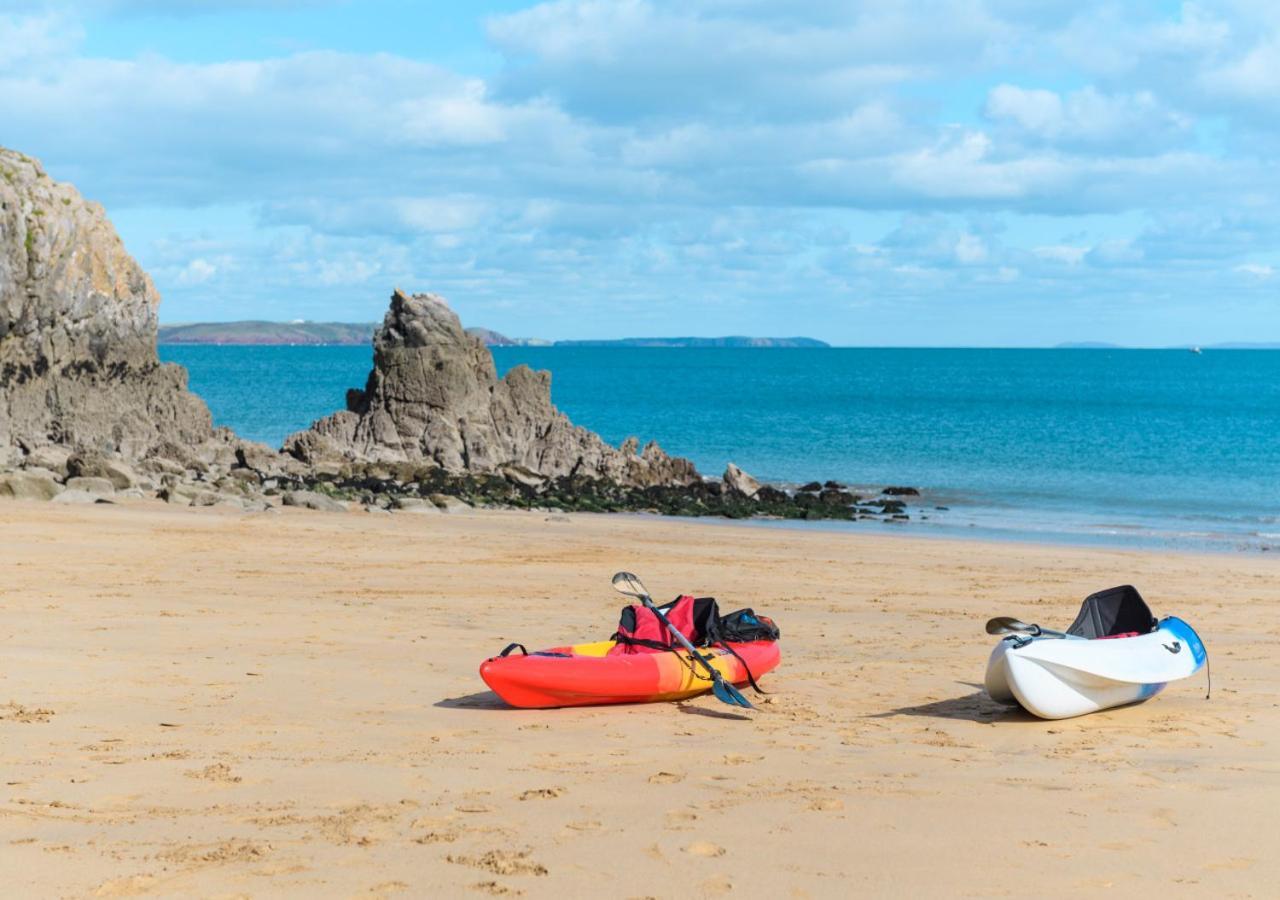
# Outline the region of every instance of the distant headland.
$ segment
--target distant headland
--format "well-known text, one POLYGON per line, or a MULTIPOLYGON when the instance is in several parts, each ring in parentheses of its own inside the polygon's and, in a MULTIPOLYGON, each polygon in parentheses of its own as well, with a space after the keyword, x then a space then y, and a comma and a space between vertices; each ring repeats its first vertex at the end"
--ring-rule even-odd
MULTIPOLYGON (((161 344, 272 345, 368 345, 379 323, 236 321, 217 323, 188 323, 159 326, 158 339, 161 344)), ((535 338, 512 338, 487 328, 473 327, 465 330, 490 346, 580 347, 745 348, 822 348, 831 346, 821 340, 805 337, 760 337, 738 336, 714 337, 644 337, 607 340, 569 340, 553 341, 535 338)))

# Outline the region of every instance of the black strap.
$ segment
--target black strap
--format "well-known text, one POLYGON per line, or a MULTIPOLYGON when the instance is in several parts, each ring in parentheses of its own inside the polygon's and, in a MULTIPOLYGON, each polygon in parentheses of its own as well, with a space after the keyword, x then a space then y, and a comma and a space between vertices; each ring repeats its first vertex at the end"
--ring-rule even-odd
POLYGON ((616 633, 610 637, 617 643, 625 645, 646 647, 657 650, 668 651, 675 649, 672 645, 646 639, 634 638, 620 633, 616 633))
POLYGON ((727 642, 722 641, 718 644, 725 649, 741 663, 746 674, 750 687, 756 692, 763 695, 768 695, 758 685, 755 680, 747 663, 727 642))
POLYGON ((520 649, 523 655, 529 655, 527 650, 521 643, 512 643, 500 652, 499 657, 506 657, 514 650, 518 648, 520 649))

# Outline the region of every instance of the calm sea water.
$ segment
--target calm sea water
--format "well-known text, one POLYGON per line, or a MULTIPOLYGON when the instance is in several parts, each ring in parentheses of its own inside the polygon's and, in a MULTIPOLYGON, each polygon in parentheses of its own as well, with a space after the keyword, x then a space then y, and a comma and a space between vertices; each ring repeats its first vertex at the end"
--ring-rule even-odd
MULTIPOLYGON (((1280 549, 1280 351, 1128 351, 1094 350, 494 348, 500 373, 520 362, 553 372, 553 400, 574 420, 616 443, 632 434, 656 439, 671 453, 689 457, 707 474, 719 474, 730 459, 761 479, 788 482, 833 478, 863 486, 906 484, 928 489, 927 503, 914 513, 930 517, 912 531, 979 533, 1107 542, 1280 549)), ((363 385, 372 360, 369 349, 349 347, 229 347, 168 345, 160 356, 188 367, 192 388, 207 401, 217 421, 250 438, 278 445, 287 434, 344 405, 345 389, 363 385)))

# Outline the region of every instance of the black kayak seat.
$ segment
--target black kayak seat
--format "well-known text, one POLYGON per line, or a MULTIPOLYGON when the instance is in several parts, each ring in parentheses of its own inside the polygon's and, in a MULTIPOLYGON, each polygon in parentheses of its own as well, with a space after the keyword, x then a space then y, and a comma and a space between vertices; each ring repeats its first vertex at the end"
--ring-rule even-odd
POLYGON ((1086 598, 1076 619, 1067 630, 1068 634, 1093 639, 1129 633, 1146 634, 1156 629, 1158 623, 1140 594, 1132 585, 1122 585, 1094 593, 1086 598))

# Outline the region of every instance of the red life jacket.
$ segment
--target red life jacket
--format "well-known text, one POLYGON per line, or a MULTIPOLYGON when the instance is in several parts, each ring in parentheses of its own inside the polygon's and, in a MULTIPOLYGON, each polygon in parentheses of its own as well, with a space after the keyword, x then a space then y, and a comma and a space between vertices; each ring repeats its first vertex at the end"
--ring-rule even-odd
MULTIPOLYGON (((654 612, 639 603, 623 607, 617 632, 611 638, 617 642, 608 655, 661 652, 672 650, 680 645, 654 612)), ((673 626, 696 646, 704 643, 714 629, 714 623, 719 616, 714 598, 697 598, 687 595, 682 595, 676 599, 659 607, 673 626)))

